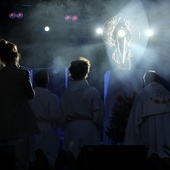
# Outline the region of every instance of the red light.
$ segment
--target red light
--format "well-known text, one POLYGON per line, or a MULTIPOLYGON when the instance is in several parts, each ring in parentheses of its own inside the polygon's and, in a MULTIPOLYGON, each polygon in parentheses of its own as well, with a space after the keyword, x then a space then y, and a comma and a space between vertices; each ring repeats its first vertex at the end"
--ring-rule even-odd
POLYGON ((17 14, 17 18, 20 19, 24 18, 23 17, 23 12, 22 14, 21 12, 17 14))
POLYGON ((14 19, 16 16, 17 15, 13 12, 14 13, 10 13, 9 16, 10 19, 14 19))
POLYGON ((78 20, 78 16, 74 15, 76 16, 72 16, 72 21, 77 21, 78 20))
POLYGON ((65 18, 66 22, 67 21, 71 20, 71 16, 70 15, 66 15, 65 18))

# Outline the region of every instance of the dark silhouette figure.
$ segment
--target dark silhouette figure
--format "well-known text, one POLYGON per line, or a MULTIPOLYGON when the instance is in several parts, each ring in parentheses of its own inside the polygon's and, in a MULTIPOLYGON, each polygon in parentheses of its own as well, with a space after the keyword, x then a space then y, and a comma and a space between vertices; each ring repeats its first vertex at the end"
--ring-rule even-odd
POLYGON ((17 170, 27 170, 29 167, 29 136, 39 132, 34 116, 29 105, 28 101, 34 97, 34 91, 30 79, 30 72, 19 67, 20 56, 21 57, 19 53, 16 45, 4 40, 0 40, 0 60, 3 66, 3 67, 0 71, 0 92, 1 96, 0 101, 0 144, 6 146, 11 145, 15 147, 15 154, 17 170))

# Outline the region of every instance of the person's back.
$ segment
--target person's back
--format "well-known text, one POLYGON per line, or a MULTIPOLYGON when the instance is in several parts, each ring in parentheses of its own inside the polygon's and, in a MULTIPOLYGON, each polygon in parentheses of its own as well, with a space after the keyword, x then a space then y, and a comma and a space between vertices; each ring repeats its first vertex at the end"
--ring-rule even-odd
POLYGON ((28 71, 20 68, 19 63, 20 58, 20 54, 18 52, 17 46, 14 44, 3 39, 1 39, 0 44, 0 60, 2 65, 1 78, 3 80, 1 84, 3 86, 4 84, 5 91, 3 88, 3 93, 4 93, 2 102, 3 106, 1 109, 9 109, 14 106, 19 102, 23 100, 23 98, 30 99, 31 99, 34 97, 34 93, 30 80, 30 76, 28 71), (13 86, 13 88, 10 87, 13 86), (8 107, 6 105, 7 103, 8 107), (4 94, 7 93, 6 95, 4 94), (10 95, 10 99, 9 97, 10 95))
POLYGON ((35 161, 36 158, 35 155, 37 149, 42 149, 42 150, 47 157, 48 159, 50 168, 53 169, 54 167, 55 160, 57 159, 60 148, 60 141, 59 136, 57 133, 57 127, 58 129, 57 120, 57 116, 59 104, 59 97, 55 94, 51 93, 47 88, 47 86, 49 82, 49 76, 48 72, 44 70, 41 70, 36 73, 34 77, 35 83, 36 85, 34 89, 35 91, 35 95, 34 99, 30 101, 30 105, 36 118, 37 123, 40 130, 40 133, 31 137, 31 161, 35 161))
POLYGON ((157 154, 161 157, 167 157, 167 156, 162 145, 169 145, 170 143, 170 130, 166 130, 170 128, 170 92, 163 86, 159 83, 159 80, 157 74, 153 72, 148 71, 144 76, 144 80, 145 86, 137 95, 130 114, 126 130, 124 145, 145 145, 147 149, 148 154, 148 158, 153 152, 157 154))
POLYGON ((15 45, 1 40, 0 43, 0 57, 2 64, 3 62, 3 67, 0 71, 0 92, 1 96, 0 101, 0 106, 1 110, 0 115, 1 119, 0 120, 0 142, 1 142, 7 145, 14 145, 15 147, 16 160, 20 167, 28 168, 29 160, 29 155, 28 148, 29 150, 28 140, 29 136, 35 134, 39 132, 35 119, 29 105, 28 100, 34 98, 34 91, 31 84, 29 71, 21 69, 19 66, 20 55, 15 48, 15 45))
POLYGON ((5 109, 7 111, 12 107, 16 106, 18 104, 16 103, 22 102, 23 98, 25 100, 29 100, 33 98, 34 96, 34 92, 28 81, 25 80, 29 80, 29 75, 27 71, 27 70, 22 69, 18 69, 15 65, 6 65, 1 71, 1 77, 2 81, 0 81, 5 83, 1 83, 1 87, 2 86, 4 85, 5 91, 2 91, 4 97, 3 97, 1 102, 2 106, 1 108, 5 113, 5 109), (10 95, 10 99, 9 97, 10 95))
POLYGON ((73 154, 76 159, 79 154, 81 149, 84 145, 101 145, 101 140, 98 127, 101 127, 104 120, 104 109, 102 100, 99 92, 96 88, 89 85, 86 79, 88 75, 90 68, 90 63, 86 58, 81 58, 78 60, 72 61, 69 68, 69 72, 71 79, 69 86, 63 93, 60 100, 60 118, 62 117, 64 121, 65 125, 64 135, 63 148, 65 151, 69 151, 73 154))

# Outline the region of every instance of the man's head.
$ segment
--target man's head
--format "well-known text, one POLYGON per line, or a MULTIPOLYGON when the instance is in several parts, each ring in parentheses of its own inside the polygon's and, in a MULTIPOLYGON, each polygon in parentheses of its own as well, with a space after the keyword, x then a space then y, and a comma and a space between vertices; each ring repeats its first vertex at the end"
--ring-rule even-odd
POLYGON ((159 82, 159 77, 154 70, 150 70, 146 72, 143 77, 144 84, 145 86, 152 82, 159 82))
POLYGON ((41 70, 37 72, 34 76, 34 80, 37 86, 44 88, 48 85, 49 81, 49 76, 48 72, 44 70, 41 70))

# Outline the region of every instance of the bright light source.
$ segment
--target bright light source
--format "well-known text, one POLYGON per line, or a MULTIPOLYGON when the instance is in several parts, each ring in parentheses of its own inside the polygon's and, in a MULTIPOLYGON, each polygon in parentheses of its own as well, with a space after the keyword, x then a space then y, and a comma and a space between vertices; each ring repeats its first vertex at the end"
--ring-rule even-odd
POLYGON ((49 26, 45 26, 44 30, 47 32, 50 31, 50 27, 49 26))
POLYGON ((70 16, 72 15, 66 15, 65 18, 66 21, 71 21, 71 20, 75 22, 78 21, 78 16, 76 15, 70 16))
POLYGON ((22 12, 17 12, 19 13, 14 12, 10 12, 12 13, 9 13, 9 18, 12 19, 22 19, 24 15, 22 12))
POLYGON ((13 12, 11 13, 9 13, 9 17, 10 19, 14 19, 16 16, 17 15, 13 12))
POLYGON ((65 18, 66 22, 67 21, 71 20, 71 16, 70 15, 66 15, 65 18))
POLYGON ((153 35, 153 30, 150 29, 145 31, 145 35, 149 37, 153 35))
POLYGON ((102 34, 103 33, 103 29, 101 28, 97 28, 96 31, 97 34, 102 34))
POLYGON ((16 15, 18 19, 22 19, 23 18, 23 14, 24 13, 20 12, 17 14, 16 15))
POLYGON ((120 29, 119 31, 118 29, 117 35, 121 38, 125 37, 126 35, 126 31, 124 29, 120 29))
POLYGON ((75 21, 75 23, 78 19, 78 17, 79 16, 76 15, 72 16, 72 21, 75 21))

